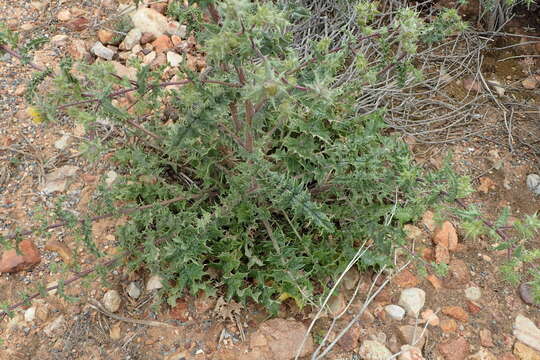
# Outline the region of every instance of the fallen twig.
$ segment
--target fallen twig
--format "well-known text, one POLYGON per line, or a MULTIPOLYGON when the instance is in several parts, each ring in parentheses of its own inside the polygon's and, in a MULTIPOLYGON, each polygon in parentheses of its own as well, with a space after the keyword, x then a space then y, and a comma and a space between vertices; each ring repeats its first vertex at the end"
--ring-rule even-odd
POLYGON ((161 327, 175 328, 175 326, 167 323, 157 321, 147 320, 142 320, 129 318, 119 315, 114 314, 108 311, 103 307, 101 303, 94 299, 89 299, 87 302, 90 307, 103 314, 113 319, 121 321, 130 323, 150 326, 161 327))

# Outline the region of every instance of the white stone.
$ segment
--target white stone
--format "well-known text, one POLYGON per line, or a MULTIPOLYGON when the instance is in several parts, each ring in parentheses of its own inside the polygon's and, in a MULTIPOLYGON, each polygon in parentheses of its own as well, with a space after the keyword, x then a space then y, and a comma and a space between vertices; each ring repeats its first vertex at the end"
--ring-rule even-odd
POLYGON ((425 303, 425 293, 422 289, 416 288, 407 288, 402 291, 400 297, 398 304, 404 308, 409 316, 416 317, 418 316, 420 311, 423 307, 425 303))
POLYGON ((168 52, 167 53, 167 62, 168 62, 170 66, 175 67, 179 65, 182 62, 183 58, 182 56, 174 52, 170 51, 168 52))
POLYGON ((141 291, 138 287, 135 282, 131 282, 128 286, 127 291, 128 295, 133 298, 136 299, 141 295, 141 291))
POLYGON ((114 290, 108 290, 103 297, 102 301, 105 308, 109 311, 113 313, 119 310, 121 302, 121 299, 119 294, 118 291, 114 290))
POLYGON ((113 56, 114 57, 115 53, 114 51, 104 46, 101 42, 97 41, 98 42, 95 42, 91 49, 91 52, 95 55, 101 58, 108 60, 112 60, 113 56))
POLYGON ((465 290, 465 296, 468 300, 475 301, 479 300, 481 297, 481 292, 480 288, 473 286, 471 286, 465 290))
POLYGON ((149 8, 140 8, 132 14, 131 13, 131 18, 134 25, 137 28, 142 32, 148 32, 153 34, 157 36, 161 35, 167 32, 168 28, 168 22, 166 17, 160 13, 153 9, 149 8))
POLYGON ((400 321, 404 318, 405 314, 405 310, 401 307, 397 305, 391 304, 392 305, 388 305, 384 308, 386 313, 394 320, 400 321))
POLYGON ((60 34, 58 35, 56 35, 51 38, 51 44, 58 47, 66 45, 69 38, 68 35, 60 34))
POLYGON ((151 291, 159 289, 163 287, 161 277, 158 275, 155 275, 151 276, 147 283, 146 288, 147 291, 151 291))
POLYGON ((540 176, 537 174, 529 174, 527 177, 526 182, 528 187, 531 191, 537 195, 540 195, 540 176))
POLYGON ((529 346, 537 351, 540 351, 540 329, 537 328, 533 321, 522 315, 518 314, 514 323, 513 332, 514 336, 523 343, 529 346))
POLYGON ((138 45, 142 35, 142 31, 138 28, 134 28, 129 31, 119 47, 122 50, 131 50, 137 43, 138 45))
POLYGON ((392 354, 389 349, 388 349, 382 344, 376 341, 367 340, 362 343, 358 353, 361 359, 366 360, 386 360, 391 358, 392 354))
POLYGON ((50 194, 56 192, 63 192, 67 185, 67 179, 75 175, 79 168, 76 166, 69 165, 65 165, 46 175, 45 178, 45 183, 41 190, 42 191, 47 194, 50 194))
POLYGON ((117 179, 118 177, 118 175, 115 171, 111 170, 106 173, 106 175, 105 182, 108 187, 111 187, 117 179))
POLYGON ((25 311, 24 316, 24 320, 27 322, 31 322, 35 319, 36 313, 36 307, 34 306, 32 306, 25 311))
POLYGON ((65 149, 69 144, 70 136, 71 135, 65 134, 61 137, 61 138, 56 141, 55 141, 54 145, 56 149, 61 150, 65 149))

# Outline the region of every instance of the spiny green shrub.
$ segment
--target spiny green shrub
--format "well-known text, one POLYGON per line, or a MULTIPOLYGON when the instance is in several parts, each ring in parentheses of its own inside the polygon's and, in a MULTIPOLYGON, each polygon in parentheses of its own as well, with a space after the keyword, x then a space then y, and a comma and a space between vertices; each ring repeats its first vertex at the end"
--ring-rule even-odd
POLYGON ((417 219, 427 206, 466 195, 471 190, 466 179, 455 176, 448 168, 427 174, 414 164, 406 145, 385 127, 383 109, 361 116, 355 104, 366 82, 375 82, 392 71, 400 71, 403 83, 419 78, 406 58, 431 30, 414 11, 404 9, 393 25, 401 35, 369 27, 377 9, 361 0, 358 21, 367 33, 363 41, 375 41, 386 50, 378 61, 370 64, 355 48, 359 38, 345 35, 338 47, 331 47, 327 38, 314 43, 310 58, 301 58, 291 45, 290 20, 292 11, 267 2, 228 0, 217 3, 220 24, 201 24, 197 37, 205 50, 207 67, 200 75, 185 67, 178 71, 185 79, 174 83, 161 83, 163 68, 152 70, 135 60, 132 64, 138 69, 136 85, 112 75, 114 69, 108 63, 78 64, 75 72, 71 60, 64 61, 52 92, 33 101, 45 118, 54 119, 62 111, 91 127, 104 118, 121 126, 135 122, 145 128, 132 130, 139 140, 124 144, 94 142, 84 146, 96 159, 108 145, 116 148, 113 159, 123 176, 111 189, 103 185, 96 198, 102 213, 116 209, 119 204, 156 205, 148 209, 130 214, 130 220, 118 230, 119 246, 125 251, 124 263, 130 270, 146 269, 163 277, 167 302, 173 306, 186 289, 194 293, 203 290, 208 294, 224 293, 226 298, 261 303, 274 313, 282 300, 292 297, 298 305, 316 302, 317 296, 327 293, 327 283, 339 275, 364 241, 370 248, 357 264, 361 269, 391 265, 391 250, 404 242, 403 224, 417 219), (365 75, 344 83, 337 80, 344 68, 355 62, 365 75), (130 111, 116 104, 112 99, 128 92, 134 94, 130 111), (177 197, 186 199, 161 206, 157 202, 177 197), (165 122, 164 112, 175 114, 165 122))

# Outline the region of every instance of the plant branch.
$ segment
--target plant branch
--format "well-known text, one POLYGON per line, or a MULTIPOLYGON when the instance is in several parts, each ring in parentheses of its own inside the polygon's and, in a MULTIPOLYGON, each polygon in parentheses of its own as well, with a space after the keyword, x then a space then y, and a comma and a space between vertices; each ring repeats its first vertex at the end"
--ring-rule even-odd
MULTIPOLYGON (((33 68, 39 71, 46 71, 47 69, 32 62, 26 62, 21 54, 16 51, 5 45, 0 45, 0 50, 2 50, 14 57, 20 60, 21 62, 26 63, 32 67, 33 68)), ((47 75, 52 77, 52 74, 47 75)))
MULTIPOLYGON (((91 222, 97 221, 118 215, 127 215, 137 211, 139 211, 151 208, 157 204, 163 206, 165 206, 175 202, 189 200, 194 200, 199 199, 204 196, 215 194, 212 192, 208 193, 200 194, 189 196, 180 196, 167 200, 151 204, 136 207, 124 208, 115 213, 109 213, 102 215, 93 217, 88 220, 92 221, 91 222)), ((8 240, 14 239, 20 236, 27 236, 35 232, 40 230, 45 231, 65 226, 70 222, 66 221, 62 221, 57 223, 50 225, 44 228, 36 227, 22 232, 9 235, 4 238, 8 240)), ((83 223, 89 219, 78 219, 78 223, 83 223)))
MULTIPOLYGON (((118 259, 111 259, 101 264, 98 264, 88 269, 78 273, 63 283, 63 286, 68 285, 90 274, 96 270, 101 266, 108 267, 112 266, 116 263, 118 259)), ((1 310, 0 315, 0 320, 4 318, 8 313, 8 312, 12 311, 25 304, 29 301, 40 296, 41 294, 40 292, 36 292, 24 300, 21 301, 9 306, 6 310, 1 310)), ((44 290, 47 292, 58 289, 60 285, 55 285, 47 288, 44 290)))

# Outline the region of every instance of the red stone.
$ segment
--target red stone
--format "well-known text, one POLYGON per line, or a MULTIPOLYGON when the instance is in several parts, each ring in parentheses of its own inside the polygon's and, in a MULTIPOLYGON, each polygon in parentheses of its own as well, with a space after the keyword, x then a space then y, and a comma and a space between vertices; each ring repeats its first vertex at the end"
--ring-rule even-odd
POLYGON ((79 17, 67 23, 66 25, 70 30, 79 32, 84 30, 88 27, 89 23, 89 20, 83 17, 79 17))
POLYGON ((447 315, 453 318, 462 322, 467 322, 468 320, 468 315, 463 308, 462 308, 458 306, 447 306, 442 309, 443 314, 447 315))
POLYGON ((38 249, 32 241, 28 240, 22 240, 19 245, 20 255, 18 255, 15 249, 8 250, 3 253, 0 262, 0 273, 8 272, 6 273, 16 272, 28 269, 40 263, 41 257, 38 249))
POLYGON ((438 347, 439 352, 443 355, 446 360, 465 360, 469 353, 469 343, 462 337, 443 343, 439 344, 438 347))
POLYGON ((398 286, 402 288, 406 288, 415 287, 419 284, 419 280, 411 271, 407 270, 403 270, 398 274, 394 277, 393 282, 398 286))
POLYGON ((159 35, 152 43, 157 54, 158 53, 162 53, 170 49, 172 49, 173 45, 168 35, 159 35))

